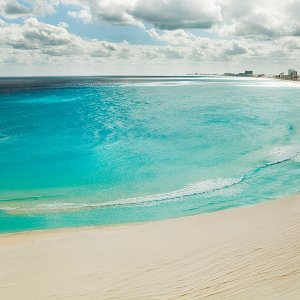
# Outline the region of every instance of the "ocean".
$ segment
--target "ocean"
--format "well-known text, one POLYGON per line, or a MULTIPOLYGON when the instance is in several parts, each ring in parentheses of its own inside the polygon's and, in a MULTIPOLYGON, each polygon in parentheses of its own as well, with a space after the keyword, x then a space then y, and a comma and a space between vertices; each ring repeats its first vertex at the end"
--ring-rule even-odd
POLYGON ((242 78, 215 76, 139 77, 117 77, 62 77, 0 78, 0 232, 4 233, 65 227, 128 223, 163 219, 197 214, 253 204, 300 193, 300 84, 269 79, 242 78))

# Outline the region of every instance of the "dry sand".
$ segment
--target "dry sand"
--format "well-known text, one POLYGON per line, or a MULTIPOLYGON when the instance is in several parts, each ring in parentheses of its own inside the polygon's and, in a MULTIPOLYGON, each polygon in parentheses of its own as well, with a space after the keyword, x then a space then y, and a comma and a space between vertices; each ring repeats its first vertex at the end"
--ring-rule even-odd
POLYGON ((292 198, 265 203, 250 207, 240 208, 212 213, 163 221, 112 227, 105 227, 35 232, 0 236, 0 299, 6 300, 17 299, 178 299, 300 299, 300 195, 292 198))

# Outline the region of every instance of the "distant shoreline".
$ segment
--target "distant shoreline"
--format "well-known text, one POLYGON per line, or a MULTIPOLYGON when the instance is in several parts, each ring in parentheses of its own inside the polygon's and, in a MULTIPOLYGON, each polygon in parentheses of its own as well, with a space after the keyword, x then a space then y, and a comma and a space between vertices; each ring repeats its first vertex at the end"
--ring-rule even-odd
POLYGON ((274 80, 286 82, 291 82, 296 84, 300 84, 300 80, 296 80, 286 79, 277 78, 273 78, 274 80))

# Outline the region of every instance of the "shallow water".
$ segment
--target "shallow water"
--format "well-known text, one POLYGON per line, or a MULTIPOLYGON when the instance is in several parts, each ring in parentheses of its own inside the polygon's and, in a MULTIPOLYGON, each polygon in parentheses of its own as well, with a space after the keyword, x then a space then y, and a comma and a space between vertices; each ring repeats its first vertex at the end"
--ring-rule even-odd
POLYGON ((0 232, 7 232, 74 226, 133 222, 167 218, 213 211, 256 203, 298 193, 300 189, 300 85, 288 82, 259 79, 204 76, 200 77, 109 77, 0 79, 0 232))

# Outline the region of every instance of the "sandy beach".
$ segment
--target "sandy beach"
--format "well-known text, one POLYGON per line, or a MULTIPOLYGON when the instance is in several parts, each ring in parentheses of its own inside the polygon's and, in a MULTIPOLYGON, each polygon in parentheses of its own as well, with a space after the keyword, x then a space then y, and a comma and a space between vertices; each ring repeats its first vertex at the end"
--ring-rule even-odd
POLYGON ((109 227, 71 229, 3 235, 0 236, 0 298, 6 300, 19 299, 205 299, 300 299, 300 195, 291 198, 263 203, 258 205, 194 216, 155 222, 109 227))

